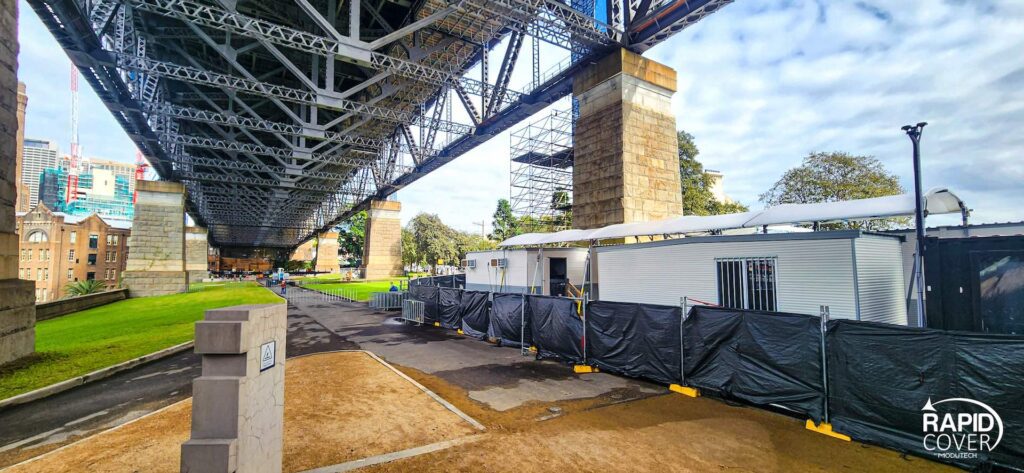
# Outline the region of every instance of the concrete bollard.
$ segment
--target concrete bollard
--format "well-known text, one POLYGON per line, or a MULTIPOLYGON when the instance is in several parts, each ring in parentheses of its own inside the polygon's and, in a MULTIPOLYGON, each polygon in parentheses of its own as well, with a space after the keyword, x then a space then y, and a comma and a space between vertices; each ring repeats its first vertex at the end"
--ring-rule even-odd
POLYGON ((195 323, 195 352, 202 355, 202 375, 193 381, 193 393, 191 437, 181 448, 181 473, 227 473, 280 472, 282 468, 285 362, 285 345, 287 329, 287 308, 285 304, 246 305, 206 311, 204 320, 195 323))

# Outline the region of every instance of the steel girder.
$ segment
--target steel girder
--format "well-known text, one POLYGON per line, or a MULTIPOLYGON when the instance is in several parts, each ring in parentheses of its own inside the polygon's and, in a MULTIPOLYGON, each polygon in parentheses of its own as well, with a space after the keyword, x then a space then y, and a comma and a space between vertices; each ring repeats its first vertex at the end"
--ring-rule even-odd
POLYGON ((213 245, 294 247, 365 208, 371 199, 382 199, 569 93, 574 73, 615 46, 642 52, 726 4, 728 0, 610 0, 597 3, 607 11, 608 24, 595 19, 592 3, 555 0, 420 0, 409 3, 375 0, 27 0, 162 178, 184 182, 188 189, 188 212, 208 228, 213 245), (558 48, 571 57, 549 71, 541 71, 540 49, 558 48), (513 71, 526 69, 530 82, 513 84, 513 71), (489 73, 490 56, 500 54, 498 74, 489 73))

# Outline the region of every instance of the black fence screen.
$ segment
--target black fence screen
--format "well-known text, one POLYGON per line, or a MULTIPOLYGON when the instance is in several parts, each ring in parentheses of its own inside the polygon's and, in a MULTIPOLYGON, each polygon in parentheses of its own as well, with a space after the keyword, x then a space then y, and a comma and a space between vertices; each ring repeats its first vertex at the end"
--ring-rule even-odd
POLYGON ((681 308, 677 306, 667 306, 627 303, 595 301, 588 305, 586 325, 586 341, 588 360, 602 370, 655 381, 666 384, 679 383, 681 375, 680 338, 681 308))
MULTIPOLYGON (((973 466, 988 462, 1021 466, 1024 462, 1024 363, 1024 340, 1020 337, 912 328, 874 323, 838 320, 830 322, 826 337, 830 416, 835 429, 856 439, 967 466, 973 466), (966 439, 972 428, 947 430, 926 428, 925 415, 932 412, 941 420, 947 413, 984 414, 988 410, 972 401, 984 403, 998 414, 1002 423, 1002 438, 991 453, 983 448, 967 452, 977 454, 940 457, 935 455, 962 452, 943 448, 942 439, 966 439)), ((998 435, 996 424, 988 433, 993 443, 998 435)))
POLYGON ((411 285, 408 290, 411 299, 424 302, 424 318, 427 323, 432 323, 438 321, 438 289, 436 286, 422 285, 411 285))
POLYGON ((518 294, 494 293, 490 311, 490 333, 504 346, 521 347, 525 337, 525 343, 528 347, 532 342, 530 319, 529 304, 524 304, 525 296, 518 294), (522 324, 524 317, 526 321, 525 329, 522 324))
POLYGON ((461 298, 461 302, 459 310, 459 315, 461 319, 461 327, 464 333, 468 336, 480 339, 484 339, 488 336, 489 326, 489 313, 488 292, 472 291, 463 291, 461 298))
POLYGON ((805 414, 819 422, 823 418, 824 396, 821 349, 821 327, 819 318, 805 315, 774 312, 749 311, 698 306, 691 309, 683 325, 685 381, 692 386, 738 398, 756 404, 772 404, 805 414))
POLYGON ((547 296, 526 296, 530 309, 530 318, 533 344, 537 349, 537 359, 551 358, 558 359, 573 363, 583 363, 583 322, 578 311, 577 301, 573 299, 547 296))
POLYGON ((462 293, 460 289, 444 287, 437 288, 438 294, 438 320, 442 327, 453 329, 461 328, 460 310, 462 293))

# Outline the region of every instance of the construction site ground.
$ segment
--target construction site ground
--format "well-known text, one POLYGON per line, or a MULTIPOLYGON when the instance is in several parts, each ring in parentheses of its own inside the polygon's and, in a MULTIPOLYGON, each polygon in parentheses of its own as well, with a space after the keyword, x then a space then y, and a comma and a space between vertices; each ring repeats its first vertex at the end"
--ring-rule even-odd
MULTIPOLYGON (((367 471, 702 471, 941 471, 949 467, 878 447, 839 440, 803 429, 804 419, 706 397, 691 398, 667 391, 665 386, 603 373, 575 374, 569 365, 523 357, 517 348, 499 347, 438 328, 403 324, 392 314, 374 314, 363 304, 333 302, 289 290, 289 315, 307 317, 325 328, 325 335, 379 356, 487 428, 481 432, 422 392, 412 395, 402 390, 416 387, 383 367, 378 376, 360 367, 371 357, 360 353, 323 354, 287 360, 284 471, 295 472, 338 463, 342 466, 322 471, 341 471, 358 466, 367 471), (391 389, 380 380, 403 380, 391 389), (380 455, 402 451, 401 459, 380 455), (432 446, 410 452, 410 448, 432 446)), ((101 471, 177 471, 178 448, 188 435, 188 400, 120 428, 81 441, 13 471, 101 471), (144 457, 151 458, 144 468, 135 468, 144 457)))

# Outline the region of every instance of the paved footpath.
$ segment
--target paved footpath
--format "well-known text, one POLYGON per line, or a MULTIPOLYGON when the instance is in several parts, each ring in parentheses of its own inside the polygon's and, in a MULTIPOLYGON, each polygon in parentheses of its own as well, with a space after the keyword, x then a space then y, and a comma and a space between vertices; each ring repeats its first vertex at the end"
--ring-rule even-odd
MULTIPOLYGON (((10 465, 21 450, 43 447, 56 447, 126 422, 191 396, 191 381, 201 374, 201 357, 186 351, 44 399, 0 411, 0 468, 10 465)), ((286 355, 292 356, 327 351, 359 348, 354 344, 346 341, 331 332, 306 315, 296 306, 289 304, 289 324, 286 355)))

